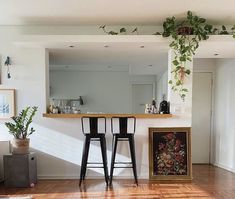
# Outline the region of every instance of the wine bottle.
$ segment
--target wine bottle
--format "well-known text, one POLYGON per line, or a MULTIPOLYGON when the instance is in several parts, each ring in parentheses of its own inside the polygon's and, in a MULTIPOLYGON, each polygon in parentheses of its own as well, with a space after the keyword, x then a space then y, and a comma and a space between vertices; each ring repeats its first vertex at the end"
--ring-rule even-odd
POLYGON ((157 109, 156 102, 155 98, 153 98, 151 106, 151 112, 152 114, 156 114, 157 113, 157 109))
POLYGON ((162 114, 169 114, 170 106, 169 108, 170 103, 168 103, 165 99, 165 93, 163 96, 163 100, 160 104, 159 109, 159 113, 162 114))

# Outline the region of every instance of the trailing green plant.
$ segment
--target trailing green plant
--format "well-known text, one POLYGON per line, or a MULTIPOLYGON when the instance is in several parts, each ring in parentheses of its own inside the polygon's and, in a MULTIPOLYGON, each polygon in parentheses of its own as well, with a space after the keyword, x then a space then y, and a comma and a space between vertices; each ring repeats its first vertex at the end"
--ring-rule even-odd
POLYGON ((33 127, 29 128, 29 127, 33 120, 33 118, 37 111, 38 107, 34 106, 32 107, 27 107, 20 112, 18 116, 15 116, 11 117, 13 121, 13 123, 11 122, 6 122, 5 124, 8 129, 10 134, 11 134, 17 139, 25 139, 33 133, 35 132, 35 129, 33 127))
POLYGON ((172 71, 173 77, 169 82, 171 85, 172 90, 177 91, 182 99, 184 100, 188 91, 188 89, 184 87, 184 81, 185 77, 191 74, 191 70, 187 66, 187 62, 192 62, 193 56, 195 55, 195 51, 198 49, 200 41, 208 39, 210 34, 214 34, 215 30, 212 25, 206 23, 206 19, 199 17, 195 15, 189 10, 185 19, 181 20, 177 20, 174 16, 170 18, 167 18, 163 24, 163 28, 164 30, 162 34, 163 37, 171 37, 172 41, 171 40, 170 46, 174 53, 174 57, 172 63, 173 63, 173 67, 172 71))
POLYGON ((235 37, 235 25, 234 25, 230 28, 230 32, 228 29, 224 24, 223 26, 222 24, 221 29, 218 30, 218 34, 221 35, 232 35, 233 37, 234 39, 235 37))
MULTIPOLYGON (((114 30, 109 31, 106 29, 106 25, 101 25, 99 28, 103 30, 103 32, 109 35, 116 35, 123 34, 127 34, 128 32, 126 28, 124 27, 120 28, 120 30, 118 31, 112 31, 114 30)), ((129 32, 129 34, 132 33, 130 34, 134 34, 134 33, 138 35, 139 34, 138 29, 136 26, 131 32, 129 32)))
MULTIPOLYGON (((126 34, 130 35, 134 34, 139 35, 139 31, 137 27, 136 26, 133 30, 129 31, 126 29, 128 28, 122 27, 118 30, 120 31, 109 30, 108 32, 106 25, 101 25, 99 28, 103 30, 103 32, 109 35, 119 35, 126 34)), ((156 31, 158 32, 156 32, 151 35, 160 35, 163 33, 156 31)))

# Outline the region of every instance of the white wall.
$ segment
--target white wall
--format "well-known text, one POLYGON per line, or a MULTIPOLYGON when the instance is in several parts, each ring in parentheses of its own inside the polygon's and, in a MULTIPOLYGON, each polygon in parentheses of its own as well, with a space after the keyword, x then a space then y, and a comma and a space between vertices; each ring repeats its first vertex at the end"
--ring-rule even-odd
POLYGON ((92 112, 115 113, 130 113, 129 86, 129 76, 128 72, 117 72, 101 71, 97 72, 93 71, 92 72, 84 71, 50 71, 50 77, 51 97, 57 99, 75 99, 82 95, 84 101, 84 105, 80 107, 82 112, 92 112))
POLYGON ((216 62, 216 67, 215 90, 215 94, 214 99, 215 97, 214 112, 214 123, 213 132, 214 136, 213 140, 215 153, 214 156, 215 160, 215 165, 219 166, 232 171, 235 172, 235 112, 235 90, 234 86, 235 68, 235 59, 218 59, 216 62))
MULTIPOLYGON (((186 96, 183 102, 178 92, 175 92, 170 89, 170 85, 168 88, 168 92, 167 97, 168 95, 168 101, 170 101, 171 106, 170 108, 172 113, 173 113, 176 115, 180 116, 180 118, 185 118, 185 121, 187 121, 189 126, 191 127, 192 114, 192 75, 191 75, 187 77, 184 82, 184 87, 189 91, 186 96)), ((168 59, 168 80, 174 79, 174 77, 172 72, 172 68, 174 67, 172 64, 172 60, 174 59, 175 55, 172 51, 173 50, 169 50, 168 59)), ((186 62, 187 66, 192 72, 193 70, 193 62, 186 62)))
MULTIPOLYGON (((84 104, 81 108, 82 113, 91 112, 116 113, 132 113, 132 106, 131 97, 132 93, 131 89, 133 84, 144 83, 150 83, 155 84, 155 75, 129 75, 129 71, 89 71, 67 70, 50 70, 50 79, 51 101, 54 101, 51 99, 76 99, 80 96, 83 96, 84 104)), ((58 103, 58 100, 55 100, 55 103, 58 103)))
POLYGON ((165 71, 163 74, 159 75, 157 75, 156 80, 157 80, 156 83, 157 84, 156 89, 156 99, 159 104, 163 99, 163 95, 165 95, 166 99, 165 97, 166 101, 168 98, 167 93, 168 95, 168 71, 165 71))
MULTIPOLYGON (((79 174, 82 149, 84 137, 81 132, 81 125, 79 119, 51 119, 42 117, 42 113, 46 111, 46 86, 47 78, 46 73, 47 69, 47 51, 43 48, 26 48, 14 46, 14 42, 20 40, 21 36, 25 31, 20 27, 0 27, 0 48, 1 64, 5 60, 6 56, 11 56, 13 63, 11 67, 12 79, 6 79, 6 67, 2 65, 2 84, 0 88, 15 88, 17 91, 16 105, 18 110, 30 105, 35 105, 39 106, 39 110, 35 119, 34 125, 36 129, 35 133, 31 138, 31 144, 32 150, 38 151, 38 172, 39 178, 78 178, 79 174)), ((137 169, 139 178, 148 178, 148 127, 191 127, 191 91, 185 102, 182 102, 177 95, 169 91, 167 96, 171 99, 172 109, 174 116, 168 119, 137 119, 136 144, 137 169)), ((128 159, 129 155, 126 144, 121 144, 118 149, 118 158, 124 160, 128 159)), ((4 120, 0 122, 0 140, 4 140, 11 139, 4 124, 4 120)), ((91 149, 91 158, 95 160, 100 157, 99 149, 94 144, 91 149)), ((110 159, 111 143, 111 137, 109 128, 108 127, 107 138, 108 156, 110 159)), ((128 168, 121 172, 119 176, 133 177, 132 171, 128 168)), ((99 172, 89 171, 88 176, 98 176, 99 172)), ((192 88, 190 77, 186 83, 188 88, 192 88)), ((107 36, 111 42, 113 37, 107 36)), ((110 121, 108 120, 107 126, 110 127, 110 121)), ((37 33, 40 34, 40 29, 37 29, 37 33)), ((33 38, 37 41, 37 35, 33 38)), ((130 39, 127 37, 126 42, 130 39)), ((69 38, 72 40, 72 36, 69 38)), ((53 42, 59 42, 59 40, 53 42)))
POLYGON ((215 69, 215 64, 217 59, 211 58, 194 58, 193 61, 194 64, 193 71, 198 72, 210 72, 214 73, 215 69))

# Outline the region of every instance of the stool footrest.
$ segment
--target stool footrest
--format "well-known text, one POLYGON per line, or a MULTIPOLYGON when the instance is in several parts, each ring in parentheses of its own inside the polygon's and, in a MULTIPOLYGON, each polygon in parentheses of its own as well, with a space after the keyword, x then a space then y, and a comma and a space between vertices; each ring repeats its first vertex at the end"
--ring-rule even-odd
POLYGON ((91 141, 100 141, 100 138, 91 138, 91 141))
POLYGON ((104 163, 96 162, 87 162, 87 164, 102 164, 104 163))
POLYGON ((116 162, 113 164, 132 164, 132 162, 116 162))
POLYGON ((88 167, 86 168, 103 168, 105 167, 97 166, 90 166, 88 167))
POLYGON ((129 139, 127 138, 118 138, 118 141, 129 141, 129 139))
POLYGON ((123 167, 120 166, 116 167, 115 165, 114 168, 133 168, 133 166, 126 166, 128 167, 122 166, 123 167))

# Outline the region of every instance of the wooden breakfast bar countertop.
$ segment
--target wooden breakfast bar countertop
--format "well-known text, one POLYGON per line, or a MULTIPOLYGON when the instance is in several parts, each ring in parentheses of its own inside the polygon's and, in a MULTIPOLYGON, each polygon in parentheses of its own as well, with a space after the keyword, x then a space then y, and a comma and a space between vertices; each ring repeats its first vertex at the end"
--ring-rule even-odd
POLYGON ((114 117, 124 117, 133 116, 137 118, 143 118, 147 119, 158 118, 171 118, 172 116, 172 114, 98 114, 100 113, 94 114, 82 114, 84 113, 78 114, 51 114, 45 113, 44 112, 43 117, 52 118, 80 118, 85 116, 88 117, 105 117, 109 118, 114 117))

